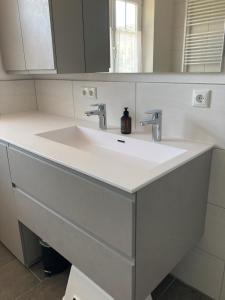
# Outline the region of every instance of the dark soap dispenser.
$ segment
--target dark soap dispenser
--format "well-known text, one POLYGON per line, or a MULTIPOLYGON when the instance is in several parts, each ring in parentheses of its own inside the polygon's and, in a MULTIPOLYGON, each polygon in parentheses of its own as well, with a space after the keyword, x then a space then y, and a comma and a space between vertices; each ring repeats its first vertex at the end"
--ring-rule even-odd
POLYGON ((125 109, 123 115, 121 119, 121 133, 124 134, 131 134, 131 117, 129 115, 128 107, 125 107, 125 109))

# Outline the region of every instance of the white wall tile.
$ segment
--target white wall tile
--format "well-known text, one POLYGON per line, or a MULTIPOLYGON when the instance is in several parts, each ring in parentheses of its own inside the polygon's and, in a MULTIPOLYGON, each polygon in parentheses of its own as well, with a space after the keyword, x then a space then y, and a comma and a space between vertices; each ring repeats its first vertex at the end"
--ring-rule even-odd
POLYGON ((154 83, 137 83, 137 110, 136 114, 137 126, 143 117, 146 110, 155 108, 159 108, 163 110, 163 134, 165 138, 177 137, 203 141, 216 143, 220 147, 225 148, 224 127, 225 129, 225 85, 216 85, 184 84, 174 84, 164 83, 160 84, 154 83), (201 109, 192 107, 192 97, 193 89, 207 89, 212 90, 212 96, 211 107, 207 109, 201 109))
POLYGON ((203 293, 216 300, 219 299, 222 284, 224 269, 224 262, 221 260, 197 249, 189 254, 175 269, 173 273, 175 276, 187 284, 203 292, 203 293))
POLYGON ((36 80, 35 83, 37 99, 38 109, 39 111, 52 114, 69 117, 74 117, 73 93, 72 83, 71 81, 51 80, 36 80))
POLYGON ((210 180, 209 197, 208 201, 211 203, 222 207, 225 208, 225 180, 224 182, 225 176, 225 150, 220 149, 216 149, 213 153, 212 161, 211 176, 210 180))
POLYGON ((225 262, 225 237, 224 239, 225 233, 225 209, 209 204, 207 210, 206 222, 204 235, 198 246, 199 248, 224 260, 225 262))
POLYGON ((34 81, 32 80, 19 80, 17 81, 0 81, 0 114, 4 114, 21 112, 33 110, 36 110, 37 106, 36 102, 36 98, 34 85, 34 81))
POLYGON ((29 75, 24 75, 8 74, 5 72, 2 60, 1 49, 0 50, 0 80, 10 80, 19 79, 17 80, 28 79, 32 77, 29 75))
POLYGON ((133 121, 135 124, 135 83, 105 82, 74 82, 75 111, 75 115, 77 119, 86 120, 96 122, 98 122, 98 116, 86 117, 84 112, 93 109, 90 104, 101 103, 106 104, 107 110, 107 118, 109 127, 120 127, 120 120, 124 107, 128 107, 133 121), (97 99, 93 99, 82 95, 82 87, 97 87, 97 99))

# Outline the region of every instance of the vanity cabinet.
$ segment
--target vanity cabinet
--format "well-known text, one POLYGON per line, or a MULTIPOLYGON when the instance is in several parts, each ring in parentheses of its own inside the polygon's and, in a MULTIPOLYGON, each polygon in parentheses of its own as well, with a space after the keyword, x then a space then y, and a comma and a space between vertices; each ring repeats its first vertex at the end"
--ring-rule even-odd
POLYGON ((13 190, 11 181, 8 161, 7 150, 7 146, 0 142, 0 241, 18 258, 21 262, 25 262, 24 261, 21 238, 20 237, 20 233, 19 226, 16 209, 16 203, 13 190))
POLYGON ((11 168, 12 180, 19 188, 36 199, 42 204, 59 214, 73 224, 78 226, 113 248, 123 253, 129 257, 133 257, 134 253, 134 216, 135 195, 131 195, 127 193, 120 193, 115 189, 106 187, 98 184, 67 170, 51 164, 48 162, 16 149, 9 148, 9 157, 11 168))
POLYGON ((116 300, 145 300, 149 295, 164 278, 188 252, 193 248, 203 235, 207 201, 211 156, 211 151, 206 152, 174 170, 134 193, 128 193, 97 180, 13 146, 9 146, 8 152, 11 174, 14 185, 15 196, 19 221, 47 242, 87 276, 102 288, 116 300))
POLYGON ((69 0, 65 1, 57 0, 42 0, 38 1, 24 0, 0 0, 0 39, 2 48, 3 64, 7 72, 40 73, 72 73, 101 72, 109 70, 110 60, 109 37, 109 5, 108 0, 69 0))

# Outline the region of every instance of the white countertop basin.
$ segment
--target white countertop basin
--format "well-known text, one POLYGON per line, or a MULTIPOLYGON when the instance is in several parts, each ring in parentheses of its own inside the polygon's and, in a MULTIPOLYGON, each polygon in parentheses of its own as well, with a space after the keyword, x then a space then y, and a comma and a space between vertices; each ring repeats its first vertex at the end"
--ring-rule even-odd
POLYGON ((159 143, 152 142, 150 134, 146 134, 142 132, 135 132, 131 135, 127 136, 122 135, 118 129, 103 131, 98 129, 96 124, 78 121, 68 118, 45 114, 38 112, 31 112, 2 116, 0 119, 0 140, 4 141, 8 143, 52 161, 129 193, 134 193, 161 177, 165 175, 196 157, 211 149, 214 145, 178 139, 164 139, 159 143))
POLYGON ((142 163, 138 160, 144 160, 145 164, 149 164, 149 166, 154 166, 158 164, 163 163, 184 153, 186 150, 161 144, 154 143, 149 141, 144 141, 139 139, 131 138, 128 136, 120 136, 120 135, 102 131, 78 126, 75 126, 67 128, 61 129, 38 134, 38 136, 60 143, 97 155, 100 159, 103 157, 109 159, 115 159, 118 164, 119 160, 121 164, 128 159, 138 164, 142 163))

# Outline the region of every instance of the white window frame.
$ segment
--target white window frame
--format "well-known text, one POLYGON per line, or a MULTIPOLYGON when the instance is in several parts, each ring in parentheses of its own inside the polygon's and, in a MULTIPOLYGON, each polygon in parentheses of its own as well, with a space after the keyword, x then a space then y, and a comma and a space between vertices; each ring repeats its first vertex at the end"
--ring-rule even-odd
MULTIPOLYGON (((116 54, 117 49, 116 42, 116 29, 117 31, 116 24, 116 0, 110 0, 110 27, 111 47, 111 67, 110 71, 114 73, 117 72, 118 69, 116 65, 116 61, 117 61, 116 57, 117 53, 116 54)), ((139 47, 138 45, 139 50, 137 50, 137 58, 138 64, 137 69, 133 71, 138 73, 142 71, 142 51, 141 47, 142 31, 142 18, 141 20, 142 14, 142 0, 120 0, 122 1, 136 4, 137 6, 138 11, 137 30, 137 39, 138 37, 138 32, 139 34, 139 42, 137 41, 139 45, 139 47)))

